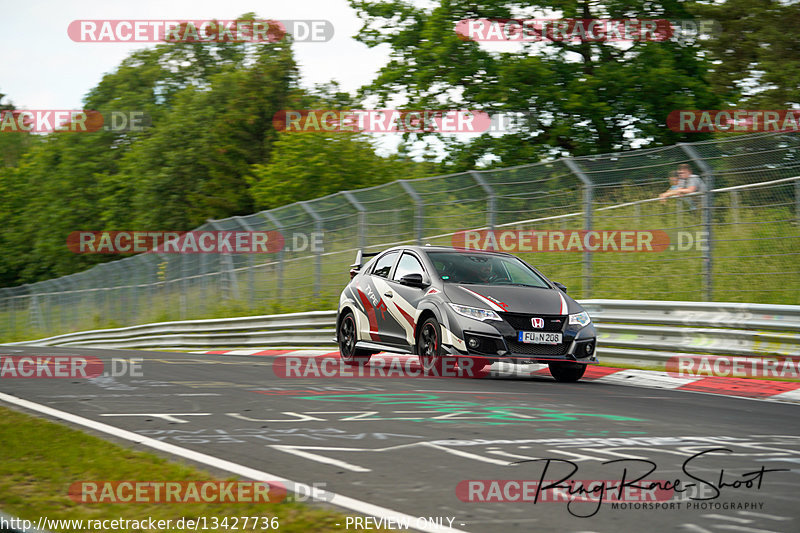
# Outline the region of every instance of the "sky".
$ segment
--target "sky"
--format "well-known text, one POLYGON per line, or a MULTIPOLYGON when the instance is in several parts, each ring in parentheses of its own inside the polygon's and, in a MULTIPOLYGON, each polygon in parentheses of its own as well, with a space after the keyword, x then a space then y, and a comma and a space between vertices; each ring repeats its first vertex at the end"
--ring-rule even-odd
POLYGON ((156 45, 143 43, 89 43, 73 42, 66 32, 72 20, 101 19, 151 20, 156 19, 234 19, 247 12, 255 12, 259 18, 283 20, 326 20, 332 23, 335 36, 328 42, 297 42, 293 46, 304 86, 335 80, 346 90, 351 92, 372 80, 388 59, 389 47, 383 46, 371 49, 352 38, 363 24, 346 0, 80 0, 0 0, 3 28, 0 34, 0 93, 7 95, 2 103, 12 102, 17 108, 36 109, 81 109, 83 97, 134 50, 156 45))

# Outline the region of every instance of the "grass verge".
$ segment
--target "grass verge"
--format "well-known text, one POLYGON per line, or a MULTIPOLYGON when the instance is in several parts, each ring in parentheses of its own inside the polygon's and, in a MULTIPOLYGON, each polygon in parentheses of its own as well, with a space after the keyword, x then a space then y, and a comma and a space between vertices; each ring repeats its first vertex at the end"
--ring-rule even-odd
MULTIPOLYGON (((89 504, 77 503, 68 496, 69 485, 77 481, 133 480, 150 481, 202 481, 220 479, 195 467, 176 463, 150 453, 131 450, 66 426, 0 406, 0 433, 3 437, 0 456, 0 510, 13 516, 37 522, 40 518, 97 520, 114 519, 142 520, 152 516, 155 520, 207 517, 207 524, 211 526, 211 517, 225 518, 261 516, 269 518, 277 517, 281 532, 330 532, 343 530, 346 515, 290 501, 278 503, 192 504, 145 503, 89 504)), ((68 527, 50 531, 87 531, 68 527)), ((123 529, 114 531, 157 531, 146 529, 123 529)), ((240 522, 238 531, 265 531, 261 529, 243 529, 240 522)), ((230 531, 221 527, 204 531, 230 531)), ((168 531, 180 531, 171 527, 168 531)))

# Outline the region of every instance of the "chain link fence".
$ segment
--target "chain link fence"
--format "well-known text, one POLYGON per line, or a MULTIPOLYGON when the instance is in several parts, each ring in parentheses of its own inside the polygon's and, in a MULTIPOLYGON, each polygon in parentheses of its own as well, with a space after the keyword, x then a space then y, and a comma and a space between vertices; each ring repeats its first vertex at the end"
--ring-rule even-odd
POLYGON ((662 230, 670 236, 670 247, 662 252, 567 251, 516 253, 553 279, 566 284, 572 297, 800 304, 800 134, 774 133, 739 136, 695 143, 601 155, 562 159, 510 168, 476 171, 412 180, 401 180, 365 189, 347 191, 250 215, 206 222, 199 231, 278 231, 287 242, 283 250, 269 254, 171 254, 143 253, 60 278, 0 290, 0 339, 8 341, 73 331, 159 321, 335 308, 357 248, 375 251, 397 244, 420 243, 451 245, 456 232, 473 229, 554 231, 567 230, 662 230), (667 175, 685 162, 704 180, 707 192, 661 202, 657 195, 669 187, 667 175), (322 247, 312 248, 314 235, 322 239, 322 247))

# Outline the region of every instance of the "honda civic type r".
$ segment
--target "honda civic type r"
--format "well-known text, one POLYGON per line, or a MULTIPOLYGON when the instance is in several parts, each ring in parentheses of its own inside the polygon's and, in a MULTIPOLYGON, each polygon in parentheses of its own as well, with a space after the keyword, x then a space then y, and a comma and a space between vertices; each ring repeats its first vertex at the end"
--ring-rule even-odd
POLYGON ((372 254, 359 253, 350 271, 351 281, 341 294, 337 319, 337 337, 342 359, 350 365, 366 364, 374 353, 384 351, 417 354, 425 374, 441 375, 442 369, 450 362, 465 368, 479 369, 493 362, 548 364, 551 373, 557 381, 576 381, 582 377, 588 364, 595 363, 596 331, 586 311, 566 294, 564 286, 549 280, 537 270, 511 254, 428 246, 403 246, 372 254), (373 256, 365 265, 361 265, 363 256, 373 256))

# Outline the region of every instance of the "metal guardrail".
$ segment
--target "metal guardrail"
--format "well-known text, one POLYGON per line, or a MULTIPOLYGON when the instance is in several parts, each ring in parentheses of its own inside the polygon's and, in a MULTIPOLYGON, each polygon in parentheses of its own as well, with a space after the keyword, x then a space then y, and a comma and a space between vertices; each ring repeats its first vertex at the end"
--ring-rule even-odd
POLYGON ((800 306, 739 303, 602 300, 584 300, 580 302, 591 316, 598 331, 598 356, 602 362, 631 366, 663 368, 670 357, 702 354, 751 357, 800 356, 800 306))
POLYGON ((336 311, 316 311, 310 312, 221 319, 212 319, 166 322, 140 325, 130 327, 79 332, 30 341, 12 343, 16 345, 45 346, 79 346, 103 348, 215 348, 253 346, 276 347, 337 347, 332 340, 335 335, 336 311))
MULTIPOLYGON (((604 300, 580 301, 588 311, 598 330, 598 355, 601 361, 629 366, 662 367, 670 357, 702 354, 751 357, 800 356, 800 306, 738 303, 604 300)), ((235 318, 168 322, 113 329, 80 332, 14 344, 42 346, 75 346, 117 348, 231 348, 239 347, 334 348, 336 311, 316 311, 312 312, 235 318)))

